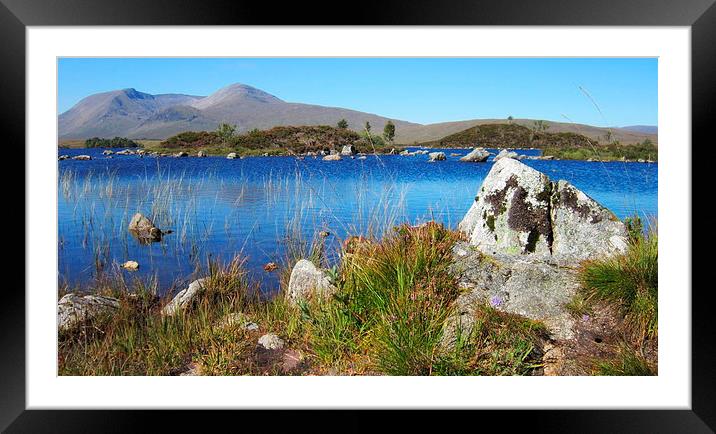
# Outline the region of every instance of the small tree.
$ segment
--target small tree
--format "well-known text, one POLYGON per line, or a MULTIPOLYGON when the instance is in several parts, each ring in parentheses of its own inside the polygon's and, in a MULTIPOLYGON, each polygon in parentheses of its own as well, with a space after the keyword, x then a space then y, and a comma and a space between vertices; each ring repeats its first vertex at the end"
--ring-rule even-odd
POLYGON ((223 145, 227 145, 235 136, 236 126, 224 122, 220 124, 217 129, 216 133, 219 138, 222 142, 223 145))
POLYGON ((395 135, 395 125, 389 120, 386 124, 383 131, 383 136, 386 141, 392 143, 395 135))
POLYGON ((369 122, 367 121, 366 121, 365 125, 365 129, 369 134, 371 130, 371 126, 369 122))
POLYGON ((337 128, 342 129, 347 129, 348 127, 348 123, 345 119, 341 119, 337 124, 337 128))
POLYGON ((607 130, 607 132, 605 134, 605 139, 607 143, 610 143, 612 138, 612 134, 611 130, 607 130))
POLYGON ((508 123, 511 124, 514 119, 513 116, 511 116, 511 115, 507 117, 508 123))
POLYGON ((549 125, 543 120, 537 120, 533 122, 533 129, 538 132, 542 132, 546 131, 549 127, 549 125))

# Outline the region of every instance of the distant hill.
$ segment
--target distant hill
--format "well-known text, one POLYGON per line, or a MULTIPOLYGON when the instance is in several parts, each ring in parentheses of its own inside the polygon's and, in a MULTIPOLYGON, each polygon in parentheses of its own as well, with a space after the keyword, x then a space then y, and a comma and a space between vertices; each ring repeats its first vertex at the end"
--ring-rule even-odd
MULTIPOLYGON (((82 139, 92 137, 111 137, 118 136, 136 139, 163 139, 184 131, 214 130, 222 122, 236 124, 238 133, 256 129, 268 129, 275 126, 334 125, 341 119, 346 119, 352 129, 362 129, 366 122, 370 122, 372 129, 379 133, 389 118, 372 114, 341 108, 286 102, 268 93, 244 84, 232 84, 206 97, 186 95, 153 95, 130 89, 126 89, 92 95, 82 100, 69 110, 59 116, 59 139, 82 139)), ((406 121, 392 120, 398 129, 416 125, 406 121)))
MULTIPOLYGON (((90 95, 62 114, 58 118, 60 140, 123 137, 134 139, 165 139, 185 131, 213 131, 222 121, 236 125, 239 133, 257 129, 265 130, 278 126, 315 126, 322 125, 335 126, 339 120, 346 119, 350 129, 361 131, 366 121, 370 122, 373 133, 380 134, 389 117, 342 108, 287 102, 257 88, 237 83, 225 87, 208 96, 173 94, 152 95, 131 88, 90 95)), ((423 125, 402 120, 390 119, 396 126, 395 143, 402 144, 433 141, 478 125, 487 124, 508 124, 507 119, 478 119, 423 125)), ((603 128, 577 124, 547 121, 549 132, 577 133, 601 141, 610 130, 611 138, 625 144, 639 143, 646 138, 657 144, 657 134, 620 128, 603 128)), ((511 123, 529 128, 534 121, 530 119, 514 119, 511 123)))
POLYGON ((560 147, 573 147, 577 148, 598 146, 597 141, 584 135, 570 132, 550 132, 534 131, 524 126, 516 124, 498 124, 494 123, 478 125, 433 141, 420 143, 421 145, 439 147, 469 147, 478 146, 494 148, 526 148, 531 147, 542 148, 555 146, 560 147))
POLYGON ((642 125, 635 125, 633 126, 629 126, 619 127, 619 129, 626 131, 633 132, 649 134, 654 134, 654 135, 658 134, 658 126, 642 125))
MULTIPOLYGON (((532 128, 535 121, 531 119, 515 119, 511 121, 504 119, 474 119, 470 120, 412 126, 396 130, 396 143, 410 144, 434 141, 478 125, 493 124, 513 124, 532 128)), ((656 134, 638 132, 626 130, 622 128, 612 128, 598 127, 581 124, 544 121, 548 127, 546 132, 555 133, 571 133, 580 134, 600 142, 605 142, 609 131, 611 141, 616 140, 623 144, 633 144, 642 142, 647 138, 654 143, 658 143, 658 138, 656 134)))

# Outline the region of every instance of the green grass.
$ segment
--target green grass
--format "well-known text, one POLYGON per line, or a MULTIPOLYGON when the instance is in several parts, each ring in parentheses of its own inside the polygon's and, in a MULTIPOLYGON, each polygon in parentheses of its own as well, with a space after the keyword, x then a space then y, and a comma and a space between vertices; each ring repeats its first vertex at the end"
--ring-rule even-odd
POLYGON ((617 161, 622 159, 632 161, 642 160, 649 161, 658 161, 658 147, 648 140, 641 143, 626 145, 616 143, 606 144, 599 144, 591 146, 548 146, 544 148, 543 155, 549 155, 557 158, 569 160, 587 160, 591 159, 603 161, 617 161))
POLYGON ((655 338, 658 334, 658 237, 655 230, 651 230, 646 235, 633 233, 626 253, 609 258, 590 261, 584 263, 580 271, 580 279, 587 297, 618 304, 625 315, 625 322, 637 338, 641 340, 655 338))
POLYGON ((623 347, 616 358, 611 360, 598 361, 595 365, 595 371, 596 375, 609 376, 653 376, 657 374, 649 365, 646 360, 631 349, 627 347, 623 347))
MULTIPOLYGON (((256 356, 256 339, 263 333, 276 333, 287 342, 287 347, 304 353, 312 374, 336 373, 406 375, 530 375, 539 365, 539 348, 546 332, 541 324, 521 317, 500 312, 488 306, 477 306, 472 331, 459 337, 456 346, 444 345, 443 336, 459 291, 456 279, 449 270, 451 249, 461 235, 438 224, 429 223, 418 227, 403 225, 379 239, 355 239, 346 245, 341 266, 331 273, 338 290, 332 297, 315 297, 294 305, 282 294, 268 300, 257 297, 257 289, 247 281, 242 261, 237 258, 227 264, 209 263, 206 290, 182 313, 172 317, 161 316, 161 308, 170 298, 155 298, 156 284, 138 281, 126 282, 120 277, 108 278, 98 292, 117 297, 122 305, 118 313, 93 320, 60 335, 59 375, 170 375, 184 371, 191 362, 205 375, 281 374, 280 365, 261 366, 256 356), (258 324, 259 330, 252 333, 236 326, 222 327, 217 324, 229 313, 241 313, 245 318, 258 324)), ((322 249, 314 242, 298 244, 293 253, 320 262, 322 249)), ((289 271, 296 258, 287 258, 284 269, 289 271)))

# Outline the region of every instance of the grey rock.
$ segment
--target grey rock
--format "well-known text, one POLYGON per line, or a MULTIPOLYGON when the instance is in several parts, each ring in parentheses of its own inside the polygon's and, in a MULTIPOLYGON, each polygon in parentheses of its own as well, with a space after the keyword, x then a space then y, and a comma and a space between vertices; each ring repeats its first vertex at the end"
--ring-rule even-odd
POLYGON ((269 333, 262 336, 258 339, 258 344, 264 348, 268 350, 275 350, 282 349, 285 344, 283 340, 273 333, 269 333))
POLYGON ((575 263, 594 256, 604 256, 624 252, 627 244, 626 227, 611 212, 565 181, 553 182, 545 175, 511 158, 502 158, 495 163, 485 179, 472 206, 459 225, 459 229, 467 234, 470 244, 489 254, 500 254, 549 256, 566 263, 575 263))
POLYGON ((199 152, 198 150, 197 157, 206 157, 207 155, 205 151, 201 150, 199 152))
POLYGON ((176 294, 176 296, 162 309, 161 313, 167 316, 171 316, 186 309, 197 295, 198 295, 204 290, 206 281, 207 279, 204 278, 193 281, 188 287, 176 294))
POLYGON ((474 247, 459 242, 453 250, 452 271, 457 275, 460 287, 467 291, 455 301, 455 312, 448 322, 446 339, 451 340, 455 335, 455 327, 461 327, 463 332, 469 332, 474 322, 475 307, 479 304, 490 304, 496 309, 543 322, 554 339, 572 339, 574 320, 565 307, 573 297, 580 286, 573 268, 565 267, 548 257, 503 255, 486 255, 474 247))
POLYGON ((90 160, 92 159, 91 156, 87 155, 78 155, 71 158, 74 160, 90 160))
POLYGON ((567 182, 561 180, 554 184, 551 207, 552 233, 552 255, 567 260, 580 260, 626 252, 627 248, 628 235, 624 224, 613 213, 567 182))
POLYGON ((346 145, 342 147, 341 154, 343 156, 350 156, 354 155, 358 152, 357 151, 353 145, 346 145))
POLYGON ((326 273, 319 269, 311 262, 303 258, 297 262, 291 273, 288 287, 287 296, 292 302, 296 302, 301 299, 311 298, 315 295, 321 297, 329 295, 335 292, 337 288, 331 284, 330 280, 326 273))
POLYGON ((236 159, 237 157, 237 153, 233 152, 232 152, 228 154, 227 155, 226 159, 236 159))
POLYGON ((342 159, 340 155, 338 154, 331 154, 323 157, 322 160, 327 161, 339 161, 342 159))
POLYGON ((140 213, 135 213, 130 222, 128 228, 131 234, 142 242, 149 242, 160 241, 162 238, 162 231, 153 224, 152 221, 140 213))
POLYGON ((484 162, 488 160, 490 153, 481 147, 477 147, 469 153, 461 158, 459 161, 468 162, 484 162))
POLYGON ((488 253, 507 253, 518 254, 527 253, 550 254, 549 240, 551 229, 549 208, 550 202, 551 182, 547 176, 511 158, 505 158, 497 161, 493 166, 484 181, 472 206, 459 225, 459 229, 468 234, 470 243, 488 253))
POLYGON ((68 155, 60 155, 58 158, 58 160, 65 160, 70 159, 70 156, 68 155))
POLYGON ((177 152, 179 153, 174 154, 174 157, 180 158, 181 157, 188 157, 188 153, 183 151, 177 152))
POLYGON ((508 149, 503 149, 495 156, 494 161, 497 161, 504 158, 513 158, 513 159, 518 157, 518 153, 511 151, 506 150, 508 149))
POLYGON ((444 152, 434 152, 428 154, 429 156, 429 162, 439 161, 443 161, 447 159, 444 152))
POLYGON ((114 151, 107 149, 102 152, 103 155, 110 155, 114 154, 114 151))
POLYGON ((94 318, 100 314, 117 310, 119 307, 119 301, 115 298, 96 295, 87 295, 83 296, 73 293, 68 293, 59 300, 58 305, 58 311, 57 324, 60 331, 67 330, 84 321, 94 318))

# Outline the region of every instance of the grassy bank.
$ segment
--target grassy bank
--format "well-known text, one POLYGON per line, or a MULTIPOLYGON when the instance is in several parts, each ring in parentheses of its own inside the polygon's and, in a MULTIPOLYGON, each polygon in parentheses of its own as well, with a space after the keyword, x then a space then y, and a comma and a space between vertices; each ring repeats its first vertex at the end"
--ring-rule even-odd
POLYGON ((658 323, 658 236, 654 224, 647 232, 643 231, 641 220, 633 218, 626 221, 630 234, 630 242, 626 252, 613 257, 588 261, 583 264, 579 274, 582 289, 575 297, 570 306, 576 315, 591 315, 599 306, 608 308, 617 313, 619 321, 615 325, 613 333, 620 337, 615 357, 608 360, 592 360, 594 372, 601 375, 655 375, 657 363, 658 323))
POLYGON ((577 160, 622 161, 620 160, 635 161, 658 161, 658 147, 649 141, 646 141, 638 144, 628 145, 622 145, 615 143, 590 147, 579 147, 569 146, 563 147, 549 146, 543 149, 543 155, 550 155, 560 159, 577 160))
MULTIPOLYGON (((120 277, 109 279, 97 291, 117 297, 122 305, 116 314, 99 318, 60 335, 59 348, 59 371, 61 375, 174 375, 192 368, 205 375, 309 374, 420 375, 531 375, 539 368, 539 347, 545 330, 540 324, 484 306, 476 311, 475 326, 469 336, 460 336, 455 347, 441 345, 445 322, 452 312, 453 303, 459 292, 455 278, 448 270, 450 251, 459 234, 434 223, 417 227, 401 226, 381 239, 354 239, 345 245, 341 266, 330 273, 338 292, 328 299, 313 299, 294 305, 281 294, 267 301, 256 296, 257 290, 247 279, 241 258, 226 264, 211 263, 205 289, 184 312, 175 316, 161 316, 161 308, 169 299, 155 297, 153 283, 126 282, 120 277), (285 340, 288 351, 280 356, 256 347, 257 338, 266 333, 275 333, 285 340), (301 360, 297 365, 287 368, 286 354, 301 360), (245 321, 256 323, 258 330, 244 328, 245 321)), ((321 248, 318 242, 308 254, 320 263, 321 248)), ((283 273, 287 276, 296 258, 285 261, 283 273)))

